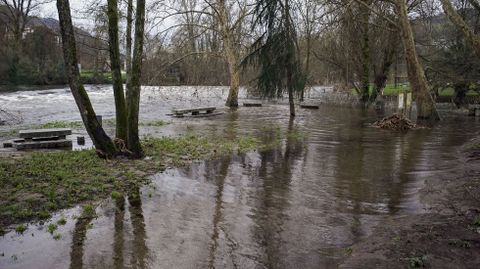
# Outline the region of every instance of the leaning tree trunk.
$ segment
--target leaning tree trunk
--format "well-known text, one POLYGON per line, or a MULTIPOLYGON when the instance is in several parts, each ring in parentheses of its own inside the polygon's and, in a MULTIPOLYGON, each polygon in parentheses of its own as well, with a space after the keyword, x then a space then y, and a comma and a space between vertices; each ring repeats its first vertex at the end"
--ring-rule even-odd
POLYGON ((406 0, 397 0, 397 9, 402 37, 404 46, 408 76, 409 80, 417 107, 417 118, 422 119, 427 119, 440 120, 433 98, 430 93, 430 88, 421 65, 420 65, 416 51, 413 35, 407 12, 407 5, 406 0))
MULTIPOLYGON (((480 37, 475 34, 468 25, 456 11, 452 5, 449 0, 441 0, 443 9, 445 13, 449 19, 455 26, 461 30, 466 39, 472 46, 474 50, 477 57, 480 57, 480 37)), ((471 1, 472 4, 477 2, 471 1)))
POLYGON ((117 0, 108 0, 108 13, 109 39, 110 63, 112 74, 114 96, 116 112, 116 137, 124 141, 127 141, 127 117, 125 99, 121 70, 121 65, 118 32, 118 4, 117 0))
POLYGON ((117 152, 113 142, 104 130, 98 121, 96 115, 86 91, 80 80, 80 76, 76 51, 76 45, 73 27, 71 17, 69 1, 67 0, 57 0, 57 7, 59 15, 60 27, 63 45, 63 49, 66 67, 71 91, 80 112, 83 123, 96 148, 99 155, 103 157, 110 158, 115 156, 117 152))
POLYGON ((141 88, 141 79, 143 51, 145 18, 145 0, 137 0, 135 27, 135 36, 133 56, 130 85, 127 88, 127 99, 128 121, 127 147, 132 153, 132 158, 139 158, 143 156, 143 152, 140 141, 138 128, 140 96, 141 88))

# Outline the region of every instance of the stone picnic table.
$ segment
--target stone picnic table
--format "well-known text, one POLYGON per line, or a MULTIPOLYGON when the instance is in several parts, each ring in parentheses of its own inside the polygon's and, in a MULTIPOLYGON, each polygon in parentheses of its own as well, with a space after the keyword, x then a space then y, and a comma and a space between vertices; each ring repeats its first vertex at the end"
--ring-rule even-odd
POLYGON ((72 134, 72 130, 65 128, 53 128, 51 129, 43 129, 23 130, 19 131, 19 135, 20 139, 13 140, 12 146, 17 150, 34 149, 57 148, 65 148, 72 147, 72 141, 66 139, 66 136, 72 134))

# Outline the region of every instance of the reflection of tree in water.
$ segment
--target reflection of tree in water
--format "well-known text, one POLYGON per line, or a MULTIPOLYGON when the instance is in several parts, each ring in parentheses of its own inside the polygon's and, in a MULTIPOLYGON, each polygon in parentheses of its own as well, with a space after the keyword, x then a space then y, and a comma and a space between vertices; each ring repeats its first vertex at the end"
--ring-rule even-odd
MULTIPOLYGON (((129 193, 128 197, 129 207, 125 206, 125 198, 118 198, 115 202, 115 209, 114 224, 115 226, 113 248, 113 255, 114 268, 119 269, 126 267, 125 262, 124 246, 125 242, 124 238, 125 210, 129 210, 133 231, 132 251, 131 264, 128 268, 137 268, 141 269, 146 268, 146 259, 148 254, 148 250, 146 244, 146 233, 140 193, 139 187, 135 187, 133 191, 129 193)), ((83 262, 84 246, 86 235, 89 225, 94 217, 84 217, 78 219, 74 229, 71 250, 71 260, 70 269, 79 269, 83 268, 83 262)))
POLYGON ((219 167, 213 167, 207 168, 207 171, 216 171, 215 175, 211 175, 215 178, 215 182, 217 189, 215 196, 215 205, 213 219, 213 231, 211 237, 209 256, 208 260, 209 268, 215 268, 215 255, 219 244, 218 241, 220 233, 220 229, 224 231, 221 226, 224 217, 223 214, 223 196, 225 181, 231 161, 231 157, 222 159, 219 163, 219 167))
POLYGON ((128 196, 128 200, 130 205, 129 210, 130 210, 131 220, 133 228, 133 241, 132 262, 132 267, 141 269, 145 268, 146 262, 145 260, 148 253, 148 249, 146 245, 146 233, 145 224, 142 207, 142 202, 138 186, 134 191, 130 192, 128 196))
MULTIPOLYGON (((259 179, 263 180, 262 188, 259 188, 257 196, 260 203, 255 206, 255 210, 252 218, 256 224, 254 227, 254 239, 264 251, 265 259, 262 264, 268 268, 278 268, 283 266, 283 255, 281 247, 284 245, 281 236, 286 216, 284 212, 289 204, 289 198, 290 184, 293 175, 292 171, 296 160, 302 155, 304 146, 293 138, 287 135, 285 148, 278 147, 261 153, 261 165, 259 171, 259 179)), ((293 121, 290 121, 288 131, 293 130, 293 121)))
POLYGON ((125 205, 125 198, 124 197, 120 198, 116 198, 115 205, 114 228, 115 226, 114 237, 113 250, 114 268, 123 268, 124 264, 123 251, 124 241, 124 227, 125 205))
POLYGON ((393 214, 399 210, 400 206, 406 195, 409 184, 416 179, 408 172, 414 170, 418 162, 425 141, 429 134, 425 132, 418 132, 413 136, 402 134, 392 134, 390 138, 385 138, 379 133, 366 128, 350 128, 339 129, 338 135, 338 144, 336 148, 335 188, 337 200, 341 202, 336 210, 341 212, 347 210, 352 216, 353 221, 350 227, 352 235, 356 238, 362 235, 362 229, 361 216, 367 214, 377 214, 381 211, 388 210, 384 213, 393 214), (381 140, 372 143, 376 138, 381 140))
MULTIPOLYGON (((263 179, 263 188, 260 189, 259 199, 261 204, 257 206, 253 218, 257 224, 254 233, 255 239, 261 247, 265 249, 266 261, 263 263, 268 267, 273 268, 278 267, 278 263, 281 256, 279 247, 283 244, 279 238, 285 216, 283 212, 288 204, 288 195, 289 185, 292 175, 292 167, 296 159, 302 154, 303 144, 295 141, 295 137, 287 136, 284 148, 280 147, 275 149, 260 153, 261 157, 261 166, 259 169, 259 178, 263 179), (267 171, 270 165, 273 171, 267 171)), ((226 181, 231 163, 236 156, 232 156, 218 161, 206 162, 205 171, 206 178, 214 178, 217 189, 215 195, 215 205, 213 215, 213 229, 209 246, 210 249, 208 263, 209 268, 214 268, 216 265, 216 255, 218 250, 220 235, 224 236, 228 247, 228 251, 234 267, 238 266, 234 253, 237 247, 237 243, 232 239, 228 232, 222 224, 224 220, 224 194, 226 181)), ((236 130, 231 125, 226 125, 230 131, 226 134, 230 137, 236 137, 236 130)), ((238 158, 245 168, 247 160, 243 155, 238 158)), ((293 130, 293 122, 290 122, 288 131, 293 130)), ((273 133, 277 130, 270 130, 273 133)))
POLYGON ((86 234, 89 225, 93 218, 92 216, 87 216, 89 217, 84 217, 78 218, 74 228, 71 249, 71 260, 70 269, 79 269, 83 268, 83 263, 84 243, 86 238, 86 234))

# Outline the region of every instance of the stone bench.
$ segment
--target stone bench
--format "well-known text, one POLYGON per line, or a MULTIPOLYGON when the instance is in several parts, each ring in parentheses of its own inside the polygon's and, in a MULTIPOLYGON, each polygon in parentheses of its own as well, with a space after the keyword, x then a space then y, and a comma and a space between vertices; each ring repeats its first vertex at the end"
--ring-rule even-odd
POLYGON ((246 107, 261 107, 264 105, 261 103, 255 103, 251 102, 253 103, 243 103, 243 106, 246 107))
POLYGON ((301 104, 300 107, 306 109, 319 109, 319 105, 309 104, 301 104))
POLYGON ((199 108, 195 108, 179 109, 173 109, 172 111, 174 115, 175 116, 179 117, 183 117, 186 114, 190 114, 193 116, 198 115, 201 113, 208 114, 212 114, 216 109, 216 107, 203 107, 199 108))
POLYGON ((24 139, 27 140, 32 140, 38 138, 42 138, 57 137, 60 139, 65 139, 66 136, 72 134, 72 130, 67 128, 57 128, 53 129, 43 129, 27 130, 23 130, 19 131, 19 137, 24 139))
POLYGON ((33 141, 27 142, 29 141, 18 143, 13 142, 13 147, 18 150, 35 149, 42 149, 63 148, 71 148, 72 146, 72 140, 61 139, 59 140, 55 140, 37 141, 33 141))

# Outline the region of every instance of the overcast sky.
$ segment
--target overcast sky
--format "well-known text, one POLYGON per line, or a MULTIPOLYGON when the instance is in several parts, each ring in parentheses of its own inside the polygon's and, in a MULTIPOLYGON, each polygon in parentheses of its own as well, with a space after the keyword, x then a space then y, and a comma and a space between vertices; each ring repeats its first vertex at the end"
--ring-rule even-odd
MULTIPOLYGON (((72 17, 75 26, 87 28, 93 24, 86 17, 87 15, 82 13, 81 11, 86 9, 86 7, 90 6, 91 0, 84 1, 86 0, 69 0, 70 4, 72 17)), ((58 13, 56 7, 56 1, 51 1, 50 3, 44 4, 41 8, 39 16, 44 17, 49 17, 53 18, 58 19, 58 13)))

